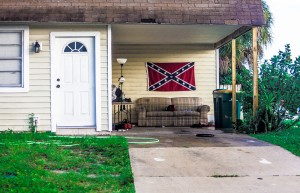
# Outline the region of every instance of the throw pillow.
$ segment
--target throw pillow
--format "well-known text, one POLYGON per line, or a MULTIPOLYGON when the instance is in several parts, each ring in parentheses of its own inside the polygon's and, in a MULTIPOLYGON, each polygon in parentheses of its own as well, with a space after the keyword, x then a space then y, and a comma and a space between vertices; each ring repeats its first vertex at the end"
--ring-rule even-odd
POLYGON ((166 107, 166 111, 175 111, 176 109, 175 110, 175 105, 170 105, 166 107))

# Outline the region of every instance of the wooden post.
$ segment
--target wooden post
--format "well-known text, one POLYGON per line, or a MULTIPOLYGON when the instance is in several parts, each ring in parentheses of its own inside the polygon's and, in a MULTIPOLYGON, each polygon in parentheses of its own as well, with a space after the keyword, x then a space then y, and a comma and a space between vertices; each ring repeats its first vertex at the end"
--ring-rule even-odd
POLYGON ((236 39, 233 39, 232 42, 232 123, 235 124, 236 124, 237 117, 236 116, 236 85, 236 39))
POLYGON ((253 35, 253 116, 255 116, 258 108, 258 27, 253 27, 253 31, 252 29, 253 35))

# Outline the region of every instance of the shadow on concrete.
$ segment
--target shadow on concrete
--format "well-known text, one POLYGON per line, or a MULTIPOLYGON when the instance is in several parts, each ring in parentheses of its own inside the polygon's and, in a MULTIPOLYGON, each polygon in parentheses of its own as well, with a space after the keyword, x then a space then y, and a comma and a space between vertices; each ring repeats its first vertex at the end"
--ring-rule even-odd
POLYGON ((118 135, 132 137, 139 137, 154 138, 159 140, 159 143, 147 144, 130 144, 130 147, 142 148, 161 147, 218 147, 228 147, 251 146, 270 146, 270 144, 256 139, 244 134, 237 134, 226 131, 217 130, 213 127, 196 128, 184 127, 134 127, 131 129, 123 132, 117 131, 111 132, 115 135, 118 135))

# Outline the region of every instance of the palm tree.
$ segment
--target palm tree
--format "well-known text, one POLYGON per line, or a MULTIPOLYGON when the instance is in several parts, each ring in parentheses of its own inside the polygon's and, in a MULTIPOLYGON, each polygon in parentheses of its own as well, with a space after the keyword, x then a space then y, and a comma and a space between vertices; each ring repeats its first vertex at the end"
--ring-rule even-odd
MULTIPOLYGON (((237 68, 242 68, 248 66, 251 70, 253 61, 252 42, 252 32, 250 31, 237 38, 236 40, 237 50, 236 56, 237 60, 237 68)), ((272 39, 273 39, 272 35, 271 28, 273 24, 273 17, 266 2, 263 0, 262 2, 264 17, 266 21, 266 25, 262 27, 259 27, 259 37, 258 44, 259 58, 263 58, 263 49, 268 47, 267 46, 272 43, 272 39)), ((220 69, 221 79, 228 75, 228 70, 230 69, 231 65, 231 54, 232 56, 231 47, 231 42, 220 48, 220 56, 219 60, 220 64, 220 69)))

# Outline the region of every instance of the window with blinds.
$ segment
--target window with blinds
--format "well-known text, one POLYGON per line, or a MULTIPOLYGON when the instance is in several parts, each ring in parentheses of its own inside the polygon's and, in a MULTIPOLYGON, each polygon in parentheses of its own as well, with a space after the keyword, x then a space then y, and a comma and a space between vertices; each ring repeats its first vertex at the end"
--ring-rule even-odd
POLYGON ((23 36, 22 31, 0 31, 0 87, 22 87, 23 85, 23 36))

